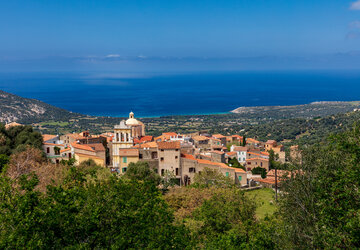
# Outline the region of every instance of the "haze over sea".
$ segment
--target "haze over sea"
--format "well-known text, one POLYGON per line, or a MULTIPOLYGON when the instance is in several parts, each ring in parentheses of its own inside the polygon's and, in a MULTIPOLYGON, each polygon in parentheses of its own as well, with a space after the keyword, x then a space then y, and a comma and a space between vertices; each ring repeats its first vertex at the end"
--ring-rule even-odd
POLYGON ((0 89, 23 97, 34 98, 64 109, 89 115, 108 116, 127 116, 132 109, 138 117, 190 114, 204 114, 225 113, 241 106, 291 105, 304 104, 316 101, 347 101, 360 100, 360 71, 353 70, 331 71, 263 71, 183 73, 171 74, 148 73, 144 74, 94 73, 0 73, 0 89))

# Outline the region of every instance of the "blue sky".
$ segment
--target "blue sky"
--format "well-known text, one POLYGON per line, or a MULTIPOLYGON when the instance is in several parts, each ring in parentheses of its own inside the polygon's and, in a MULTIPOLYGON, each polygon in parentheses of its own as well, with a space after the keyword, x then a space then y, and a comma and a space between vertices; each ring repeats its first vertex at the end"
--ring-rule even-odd
POLYGON ((8 1, 2 0, 0 4, 0 60, 37 59, 47 57, 99 57, 109 55, 123 56, 186 57, 209 57, 213 58, 274 56, 287 57, 316 57, 341 53, 352 53, 360 50, 360 1, 352 0, 230 0, 223 1, 209 0, 128 0, 97 0, 14 0, 8 1))

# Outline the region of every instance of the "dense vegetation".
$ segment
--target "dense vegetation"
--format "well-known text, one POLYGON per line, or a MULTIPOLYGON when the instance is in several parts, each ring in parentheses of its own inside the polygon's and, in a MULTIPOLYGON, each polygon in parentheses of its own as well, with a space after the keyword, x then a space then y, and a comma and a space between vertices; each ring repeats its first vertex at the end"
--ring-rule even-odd
MULTIPOLYGON (((9 161, 4 162, 0 177, 0 248, 118 248, 233 249, 325 249, 341 248, 352 249, 360 247, 360 126, 355 126, 347 131, 330 137, 324 144, 303 148, 301 162, 294 162, 287 165, 290 175, 284 176, 281 185, 282 190, 278 202, 266 200, 258 201, 260 192, 252 191, 245 192, 237 187, 232 185, 230 179, 215 171, 207 169, 196 175, 192 186, 177 188, 172 188, 145 163, 131 164, 126 174, 122 176, 113 175, 106 169, 98 166, 92 161, 87 161, 74 168, 74 161, 69 161, 56 165, 47 161, 37 143, 33 143, 38 137, 34 131, 24 126, 1 131, 10 142, 9 161), (22 142, 28 145, 19 150, 22 142)), ((263 190, 262 195, 268 199, 273 195, 272 190, 263 190)))

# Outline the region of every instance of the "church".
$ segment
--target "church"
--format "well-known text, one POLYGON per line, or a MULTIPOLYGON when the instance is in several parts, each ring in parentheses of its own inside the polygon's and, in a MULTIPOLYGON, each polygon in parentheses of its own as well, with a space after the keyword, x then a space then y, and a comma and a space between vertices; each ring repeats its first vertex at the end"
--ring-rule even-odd
POLYGON ((134 138, 140 138, 145 135, 145 126, 142 122, 135 119, 133 112, 130 112, 129 117, 126 121, 122 120, 119 125, 115 125, 114 130, 114 134, 112 142, 112 151, 113 167, 118 168, 120 167, 120 154, 119 156, 120 149, 131 148, 134 144, 134 138))

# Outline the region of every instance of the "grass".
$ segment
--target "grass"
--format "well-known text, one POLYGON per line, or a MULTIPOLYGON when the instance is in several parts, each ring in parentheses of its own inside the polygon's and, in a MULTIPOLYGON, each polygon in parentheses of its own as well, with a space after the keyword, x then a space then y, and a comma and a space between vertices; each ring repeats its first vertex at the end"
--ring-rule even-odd
POLYGON ((246 194, 250 199, 255 201, 257 205, 256 213, 256 217, 259 219, 263 219, 267 215, 272 215, 276 210, 275 197, 275 193, 272 189, 268 188, 262 188, 264 189, 259 189, 248 191, 247 190, 246 194))
POLYGON ((68 123, 70 122, 60 122, 50 121, 48 122, 44 122, 40 123, 40 125, 45 126, 57 126, 64 127, 70 124, 68 123))

